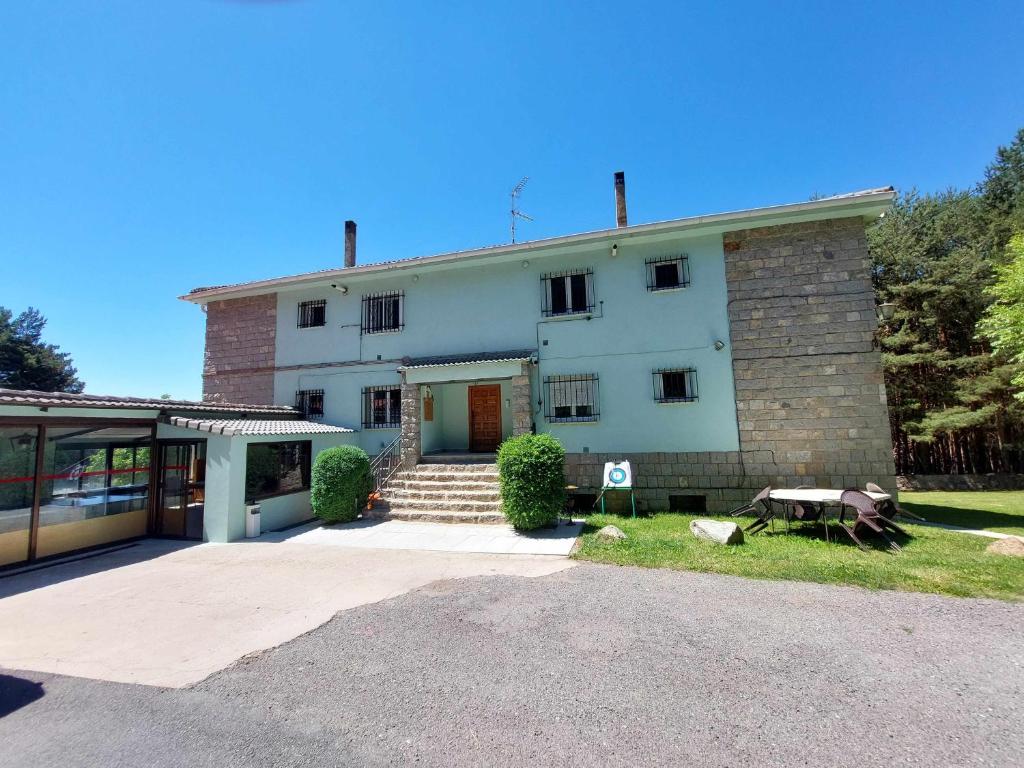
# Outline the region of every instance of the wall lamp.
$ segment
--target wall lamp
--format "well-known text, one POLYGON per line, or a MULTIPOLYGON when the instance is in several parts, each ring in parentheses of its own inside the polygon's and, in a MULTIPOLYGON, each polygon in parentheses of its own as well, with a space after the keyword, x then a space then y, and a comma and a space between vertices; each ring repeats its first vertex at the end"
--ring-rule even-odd
POLYGON ((720 340, 716 340, 713 345, 715 350, 717 351, 721 351, 725 347, 725 343, 724 342, 720 340))
POLYGON ((334 283, 332 283, 330 287, 338 291, 343 295, 347 295, 349 290, 347 286, 334 283))

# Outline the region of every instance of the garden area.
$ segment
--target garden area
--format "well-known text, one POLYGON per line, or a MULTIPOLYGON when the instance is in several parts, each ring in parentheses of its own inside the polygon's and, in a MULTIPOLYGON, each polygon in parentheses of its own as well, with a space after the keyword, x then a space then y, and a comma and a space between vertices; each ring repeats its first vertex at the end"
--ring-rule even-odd
MULTIPOLYGON (((993 539, 916 524, 911 520, 899 521, 912 538, 901 542, 903 552, 893 553, 880 539, 870 551, 862 551, 838 531, 830 543, 824 540, 821 525, 795 523, 788 534, 782 521, 775 522, 775 530, 746 536, 743 544, 726 546, 697 539, 688 528, 695 515, 669 513, 633 519, 623 516, 594 514, 587 518, 576 559, 613 564, 707 572, 763 579, 780 579, 1008 600, 1024 600, 1024 560, 986 552, 993 539), (617 525, 628 538, 611 542, 595 535, 605 525, 617 525)), ((932 522, 1024 536, 1024 492, 919 492, 900 494, 900 505, 932 522)), ((702 515, 703 518, 737 522, 744 528, 753 518, 702 515)))

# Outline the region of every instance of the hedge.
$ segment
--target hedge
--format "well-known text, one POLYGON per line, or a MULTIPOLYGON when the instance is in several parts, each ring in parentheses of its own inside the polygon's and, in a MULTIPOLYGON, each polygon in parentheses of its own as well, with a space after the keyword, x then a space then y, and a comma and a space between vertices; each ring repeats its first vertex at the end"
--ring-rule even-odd
POLYGON ((356 519, 372 488, 369 457, 366 452, 355 446, 342 445, 326 449, 318 454, 313 464, 311 475, 311 504, 314 515, 329 523, 348 522, 356 519))
POLYGON ((565 450, 557 440, 548 434, 526 434, 505 440, 499 448, 497 459, 501 497, 505 515, 516 529, 529 530, 555 523, 565 504, 565 481, 564 476, 565 450))

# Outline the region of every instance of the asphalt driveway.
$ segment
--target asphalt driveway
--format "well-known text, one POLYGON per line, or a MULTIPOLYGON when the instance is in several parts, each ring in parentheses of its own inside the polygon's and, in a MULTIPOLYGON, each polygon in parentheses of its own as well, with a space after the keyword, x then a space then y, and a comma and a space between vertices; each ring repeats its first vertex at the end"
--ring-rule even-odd
POLYGON ((437 582, 389 600, 357 607, 285 645, 245 659, 188 689, 165 689, 14 672, 1 689, 0 766, 146 766, 470 765, 949 766, 1022 764, 1024 605, 597 565, 583 565, 539 578, 493 576, 437 582))

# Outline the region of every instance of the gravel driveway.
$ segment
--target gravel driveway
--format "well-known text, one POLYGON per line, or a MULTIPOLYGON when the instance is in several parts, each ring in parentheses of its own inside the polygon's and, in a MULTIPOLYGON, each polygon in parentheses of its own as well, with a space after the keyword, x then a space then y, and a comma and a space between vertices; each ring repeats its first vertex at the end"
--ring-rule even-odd
POLYGON ((279 648, 250 657, 188 689, 172 690, 29 673, 8 677, 0 708, 15 709, 0 721, 0 766, 88 765, 209 766, 267 765, 651 765, 768 766, 1019 765, 1023 761, 1024 605, 586 564, 537 579, 500 576, 441 582, 390 600, 354 609, 279 648))

